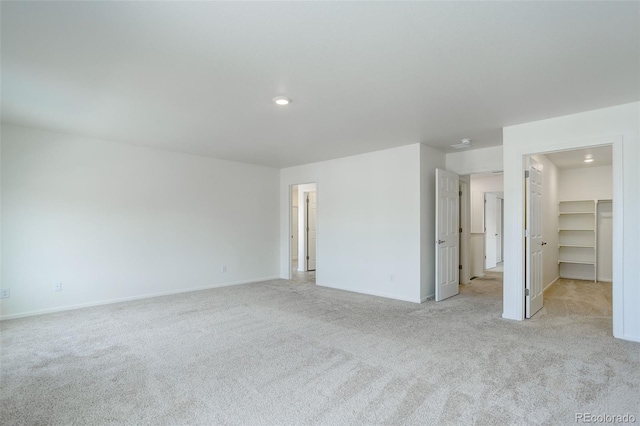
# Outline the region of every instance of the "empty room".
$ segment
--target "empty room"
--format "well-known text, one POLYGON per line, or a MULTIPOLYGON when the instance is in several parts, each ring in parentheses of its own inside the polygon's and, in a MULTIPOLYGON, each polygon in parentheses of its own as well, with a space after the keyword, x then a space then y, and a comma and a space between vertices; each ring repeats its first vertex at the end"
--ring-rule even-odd
POLYGON ((640 2, 44 2, 4 1, 0 2, 0 425, 56 425, 151 424, 164 425, 521 424, 632 423, 640 422, 640 190, 640 2))

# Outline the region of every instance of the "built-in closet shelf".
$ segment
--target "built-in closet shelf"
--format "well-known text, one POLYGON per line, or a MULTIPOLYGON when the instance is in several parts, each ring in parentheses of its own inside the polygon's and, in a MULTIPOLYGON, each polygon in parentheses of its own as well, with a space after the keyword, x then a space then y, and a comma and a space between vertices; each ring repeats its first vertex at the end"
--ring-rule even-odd
POLYGON ((559 212, 559 215, 591 215, 596 213, 588 212, 559 212))
POLYGON ((559 222, 559 254, 560 276, 571 278, 572 274, 592 277, 596 282, 597 272, 597 237, 596 226, 597 200, 576 200, 574 201, 561 201, 558 208, 559 222))

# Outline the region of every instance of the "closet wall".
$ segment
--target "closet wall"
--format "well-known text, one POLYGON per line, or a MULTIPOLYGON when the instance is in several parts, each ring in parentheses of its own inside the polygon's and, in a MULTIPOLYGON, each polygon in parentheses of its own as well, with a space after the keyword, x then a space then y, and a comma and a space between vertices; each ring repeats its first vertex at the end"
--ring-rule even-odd
POLYGON ((560 237, 560 244, 566 245, 560 247, 560 260, 569 260, 565 262, 560 262, 560 277, 565 278, 589 280, 612 281, 612 201, 613 195, 612 166, 601 166, 560 170, 559 177, 559 198, 561 210, 574 211, 580 207, 589 205, 589 215, 571 214, 561 215, 559 229, 584 229, 584 231, 559 231, 560 237), (582 241, 587 237, 588 229, 592 229, 590 240, 596 249, 589 251, 589 243, 582 241), (578 247, 566 247, 573 244, 578 247), (591 258, 594 264, 588 263, 591 258), (581 203, 568 203, 572 201, 581 203), (569 262, 573 260, 577 263, 569 262))

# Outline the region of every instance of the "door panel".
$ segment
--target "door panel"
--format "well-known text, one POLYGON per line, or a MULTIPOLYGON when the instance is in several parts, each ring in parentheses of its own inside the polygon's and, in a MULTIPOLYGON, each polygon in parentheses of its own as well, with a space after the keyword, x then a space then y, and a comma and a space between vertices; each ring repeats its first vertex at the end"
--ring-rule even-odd
POLYGON ((293 205, 291 216, 292 220, 291 221, 292 224, 291 233, 292 242, 291 247, 291 253, 293 261, 298 259, 298 207, 293 205))
POLYGON ((435 296, 437 302, 458 294, 459 288, 459 177, 454 173, 436 169, 436 271, 436 281, 435 296))
POLYGON ((497 227, 496 220, 497 216, 496 212, 497 202, 497 196, 494 194, 486 193, 484 202, 485 204, 485 215, 484 213, 485 223, 484 231, 485 237, 485 269, 495 268, 497 261, 497 227))
POLYGON ((599 201, 597 207, 598 216, 597 221, 597 281, 612 282, 612 240, 613 228, 612 201, 599 201))
POLYGON ((503 261, 503 217, 502 219, 503 213, 503 199, 499 198, 497 199, 496 210, 497 217, 496 222, 497 228, 496 232, 497 236, 496 259, 498 263, 503 261))
POLYGON ((525 179, 527 188, 526 195, 526 231, 528 235, 526 237, 526 289, 529 294, 525 295, 526 317, 530 318, 543 307, 543 283, 542 279, 543 265, 543 257, 542 214, 543 176, 541 166, 534 160, 529 158, 529 177, 525 179))
POLYGON ((312 271, 316 270, 316 246, 317 224, 317 209, 316 192, 309 192, 307 197, 308 211, 307 223, 308 227, 307 250, 307 254, 308 258, 307 263, 307 270, 312 271))

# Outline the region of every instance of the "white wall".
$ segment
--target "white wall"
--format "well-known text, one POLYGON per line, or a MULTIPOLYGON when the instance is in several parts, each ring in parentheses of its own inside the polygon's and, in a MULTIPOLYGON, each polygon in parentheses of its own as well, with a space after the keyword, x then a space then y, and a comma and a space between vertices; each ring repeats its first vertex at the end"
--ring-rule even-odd
POLYGON ((559 175, 559 185, 560 195, 559 197, 561 201, 574 200, 582 200, 613 199, 613 173, 612 166, 600 166, 600 167, 569 169, 561 169, 559 175))
POLYGON ((495 146, 487 148, 466 150, 458 152, 446 154, 446 170, 462 175, 499 171, 503 170, 503 146, 495 146))
POLYGON ((636 267, 640 254, 640 192, 637 187, 640 183, 640 102, 628 104, 504 128, 505 214, 505 268, 503 317, 518 320, 524 319, 523 248, 523 155, 540 153, 613 143, 613 169, 614 177, 613 216, 614 232, 613 247, 613 335, 628 340, 640 341, 640 285, 640 269, 636 267))
POLYGON ((420 209, 421 245, 421 286, 420 297, 422 301, 435 296, 435 243, 436 239, 435 230, 435 197, 436 183, 435 168, 444 169, 446 165, 445 154, 435 150, 425 145, 420 145, 420 193, 421 205, 420 209))
POLYGON ((280 174, 281 224, 281 278, 289 278, 288 264, 289 194, 291 185, 307 182, 317 182, 317 264, 316 281, 318 285, 416 302, 421 300, 421 208, 420 191, 421 179, 420 143, 403 147, 283 169, 280 174))
POLYGON ((278 170, 43 131, 3 124, 1 129, 2 141, 2 288, 11 288, 11 298, 2 300, 0 306, 2 318, 109 302, 273 278, 278 276, 278 219, 279 213, 278 170), (62 292, 52 292, 55 282, 62 282, 62 292), (228 267, 226 274, 220 271, 223 265, 228 267))
POLYGON ((559 276, 559 267, 558 263, 559 257, 559 235, 558 231, 559 225, 558 208, 559 194, 559 171, 555 165, 544 155, 536 155, 532 157, 542 166, 543 181, 542 214, 542 231, 543 241, 547 242, 547 245, 543 246, 543 288, 546 288, 557 280, 559 276))
POLYGON ((480 277, 484 276, 485 264, 484 254, 485 246, 484 233, 471 233, 470 236, 470 261, 471 277, 480 277))

